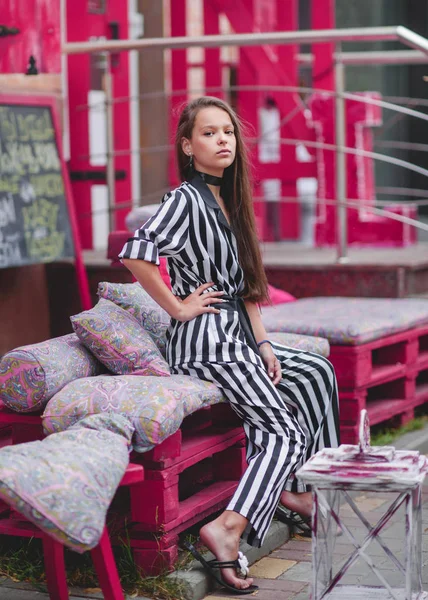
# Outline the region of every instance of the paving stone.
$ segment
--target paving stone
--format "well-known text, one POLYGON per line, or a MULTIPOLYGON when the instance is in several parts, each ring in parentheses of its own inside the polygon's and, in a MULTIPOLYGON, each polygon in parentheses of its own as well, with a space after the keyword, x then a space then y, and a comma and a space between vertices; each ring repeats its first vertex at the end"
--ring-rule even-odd
POLYGON ((307 586, 306 582, 295 581, 284 579, 263 580, 255 578, 254 583, 259 585, 259 587, 267 590, 275 590, 278 592, 299 592, 307 586))
POLYGON ((312 546, 311 539, 307 541, 292 539, 280 548, 284 548, 292 550, 299 550, 310 551, 312 546))
POLYGON ((281 549, 274 554, 275 558, 296 561, 311 561, 312 553, 299 550, 291 550, 281 549))
MULTIPOLYGON (((394 553, 400 553, 404 552, 404 547, 403 538, 400 536, 388 538, 384 539, 381 535, 382 542, 394 553)), ((374 539, 367 548, 368 553, 375 555, 385 555, 385 552, 381 545, 374 539)))
MULTIPOLYGON (((49 598, 47 594, 35 591, 14 590, 9 588, 0 588, 0 599, 3 600, 45 600, 49 598)), ((71 597, 70 600, 74 600, 71 597)))
MULTIPOLYGON (((236 600, 237 595, 236 597, 235 593, 233 596, 225 594, 223 595, 210 595, 205 597, 204 600, 223 600, 227 598, 234 599, 236 600)), ((218 594, 221 594, 221 592, 218 592, 218 594)))
POLYGON ((343 585, 359 585, 361 581, 362 577, 363 576, 355 574, 351 575, 347 574, 341 580, 340 584, 343 585))
MULTIPOLYGON (((396 571, 389 571, 386 573, 382 573, 388 583, 392 587, 403 587, 404 583, 403 579, 403 575, 396 571)), ((366 586, 382 586, 382 584, 378 577, 372 572, 361 576, 360 583, 366 586)))
MULTIPOLYGON (((220 590, 212 594, 204 597, 204 600, 220 600, 231 599, 236 600, 236 598, 243 598, 246 596, 239 596, 236 594, 232 594, 228 592, 220 590)), ((249 595, 245 597, 254 597, 251 595, 249 595)))
MULTIPOLYGON (((236 598, 247 598, 255 600, 278 600, 278 592, 273 590, 259 589, 254 595, 238 596, 233 597, 236 598)), ((292 593, 286 598, 283 600, 289 600, 294 599, 294 593, 292 593)))
POLYGON ((265 579, 275 579, 296 564, 296 561, 290 560, 284 560, 277 558, 266 557, 263 558, 251 567, 251 576, 253 577, 265 579))
POLYGON ((293 596, 292 600, 309 600, 310 596, 310 586, 307 586, 306 588, 299 593, 297 595, 293 596))
POLYGON ((283 574, 277 579, 285 579, 295 581, 299 581, 309 583, 311 580, 311 562, 299 562, 283 574))
MULTIPOLYGON (((388 499, 386 497, 372 496, 361 495, 354 500, 358 508, 362 512, 369 512, 374 510, 388 503, 388 499)), ((340 509, 342 510, 350 509, 353 515, 354 513, 349 505, 340 509)))

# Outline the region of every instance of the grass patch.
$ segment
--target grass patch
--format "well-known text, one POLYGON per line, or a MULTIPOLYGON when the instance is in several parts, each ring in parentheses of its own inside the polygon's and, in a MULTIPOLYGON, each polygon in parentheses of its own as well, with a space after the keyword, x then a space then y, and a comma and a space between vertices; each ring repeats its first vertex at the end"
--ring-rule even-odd
POLYGON ((9 536, 0 536, 0 575, 8 577, 16 582, 22 581, 26 581, 38 587, 45 581, 42 546, 40 540, 29 539, 25 538, 16 538, 9 536))
MULTIPOLYGON (((10 536, 0 536, 0 575, 5 576, 16 582, 27 582, 33 585, 37 590, 45 590, 45 577, 42 544, 39 539, 17 538, 10 536)), ((129 539, 125 539, 120 547, 114 548, 115 559, 124 591, 131 596, 144 595, 157 600, 184 600, 184 590, 182 584, 172 577, 168 577, 168 571, 156 576, 145 577, 133 560, 129 539)), ((65 548, 65 559, 68 585, 83 588, 89 591, 100 591, 98 579, 89 552, 80 555, 65 548)), ((176 564, 176 570, 187 568, 193 558, 188 552, 182 551, 176 564)))
POLYGON ((428 415, 424 415, 415 418, 404 425, 399 427, 385 427, 384 425, 376 426, 371 428, 371 446, 382 446, 389 445, 400 436, 410 432, 422 429, 428 422, 428 415))

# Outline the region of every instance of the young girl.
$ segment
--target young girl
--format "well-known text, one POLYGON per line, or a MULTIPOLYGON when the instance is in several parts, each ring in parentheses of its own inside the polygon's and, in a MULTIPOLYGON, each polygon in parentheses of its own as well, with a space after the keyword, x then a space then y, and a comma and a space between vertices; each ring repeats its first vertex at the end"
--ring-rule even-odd
POLYGON ((182 184, 164 197, 157 213, 143 225, 127 243, 120 256, 142 286, 172 318, 167 334, 167 357, 172 373, 190 375, 211 381, 221 388, 233 408, 242 420, 247 440, 248 466, 228 507, 219 517, 201 529, 200 538, 218 559, 213 564, 204 563, 208 569, 222 568, 222 584, 234 592, 250 593, 256 589, 251 580, 238 578, 237 570, 244 562, 237 560, 240 537, 246 531, 249 544, 261 546, 278 504, 288 508, 287 519, 305 521, 311 515, 311 493, 291 477, 297 468, 320 448, 338 444, 338 408, 335 376, 331 364, 321 356, 271 343, 260 318, 258 303, 268 298, 268 290, 256 233, 247 158, 238 117, 226 103, 214 97, 202 97, 189 103, 182 112, 176 135, 176 152, 182 184), (160 256, 167 256, 172 293, 163 282, 157 267, 160 256))

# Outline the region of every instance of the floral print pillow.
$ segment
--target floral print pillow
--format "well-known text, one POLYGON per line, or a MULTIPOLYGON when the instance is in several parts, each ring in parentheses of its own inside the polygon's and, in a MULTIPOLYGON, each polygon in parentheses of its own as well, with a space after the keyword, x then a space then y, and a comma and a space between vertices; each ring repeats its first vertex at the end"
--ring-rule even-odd
POLYGON ((74 333, 39 343, 20 347, 5 354, 0 361, 0 400, 9 408, 18 412, 32 412, 44 408, 48 401, 68 383, 78 378, 94 376, 105 372, 105 367, 91 354, 74 333))
POLYGON ((149 375, 168 377, 170 373, 169 367, 150 336, 130 313, 108 300, 101 299, 95 307, 71 317, 72 326, 80 340, 98 359, 111 373, 120 374, 149 375))
POLYGON ((133 429, 129 420, 121 415, 101 414, 88 417, 66 431, 50 436, 43 440, 0 448, 0 498, 56 540, 81 553, 94 547, 99 543, 105 524, 107 511, 129 463, 129 452, 133 429))
POLYGON ((161 308, 141 286, 139 283, 125 284, 104 282, 100 282, 98 286, 98 297, 109 300, 132 314, 150 335, 164 357, 166 354, 166 331, 170 323, 170 317, 166 311, 161 308))
POLYGON ((43 427, 47 435, 66 430, 88 416, 95 414, 122 415, 128 418, 135 431, 132 439, 133 449, 138 452, 146 452, 163 441, 178 430, 186 416, 204 407, 226 401, 222 391, 213 383, 185 375, 172 375, 168 378, 129 376, 102 376, 85 378, 73 381, 50 400, 43 414, 43 427))

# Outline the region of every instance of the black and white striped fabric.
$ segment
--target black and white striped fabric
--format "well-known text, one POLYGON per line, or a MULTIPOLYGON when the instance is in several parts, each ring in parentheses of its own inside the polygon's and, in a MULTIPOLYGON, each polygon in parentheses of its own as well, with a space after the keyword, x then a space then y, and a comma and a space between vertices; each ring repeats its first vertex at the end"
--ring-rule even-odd
MULTIPOLYGON (((235 411, 242 418, 247 439, 248 467, 228 507, 249 519, 248 542, 260 546, 268 529, 283 489, 306 491, 292 476, 297 468, 320 448, 338 445, 338 402, 336 381, 332 365, 322 356, 274 344, 273 349, 281 364, 283 378, 276 388, 270 380, 260 356, 248 346, 237 311, 232 304, 225 305, 217 304, 221 314, 205 314, 185 323, 172 319, 167 334, 167 356, 172 373, 192 375, 213 382, 221 388, 235 411)), ((174 295, 186 297, 202 284, 212 281, 214 285, 207 291, 224 290, 227 296, 236 297, 242 293, 244 281, 234 234, 216 200, 203 180, 198 175, 165 196, 156 214, 144 224, 124 246, 119 258, 143 259, 159 265, 159 256, 166 256, 174 295)))

